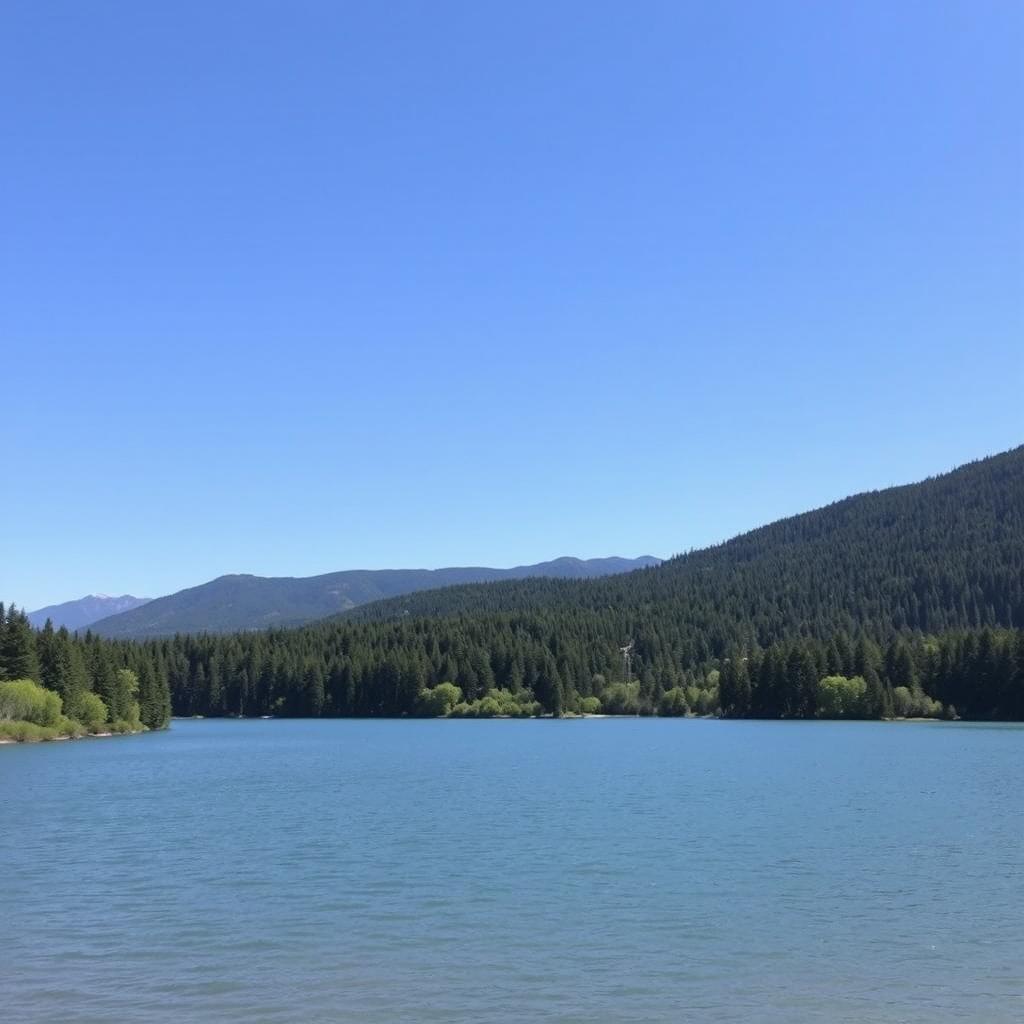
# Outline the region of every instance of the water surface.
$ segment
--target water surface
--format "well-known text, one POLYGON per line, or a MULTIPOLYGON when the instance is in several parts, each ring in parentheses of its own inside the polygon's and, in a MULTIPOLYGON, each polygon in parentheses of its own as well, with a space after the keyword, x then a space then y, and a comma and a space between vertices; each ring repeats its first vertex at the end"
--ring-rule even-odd
POLYGON ((165 734, 0 749, 0 852, 4 913, 0 990, 3 1020, 14 1022, 138 1022, 655 1021, 864 1022, 1021 1021, 1024 1009, 1024 728, 959 724, 777 723, 655 720, 567 721, 179 721, 165 734))

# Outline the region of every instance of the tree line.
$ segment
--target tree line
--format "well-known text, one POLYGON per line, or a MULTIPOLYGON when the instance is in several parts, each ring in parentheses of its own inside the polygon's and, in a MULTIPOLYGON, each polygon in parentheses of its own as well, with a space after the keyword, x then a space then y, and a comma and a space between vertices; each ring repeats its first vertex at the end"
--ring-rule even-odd
POLYGON ((865 494, 761 528, 716 547, 680 556, 658 567, 593 581, 537 579, 445 588, 380 603, 304 627, 222 635, 185 635, 133 643, 45 629, 34 635, 20 612, 8 612, 0 641, 0 669, 7 678, 37 678, 73 705, 88 691, 118 712, 113 676, 123 667, 137 674, 141 720, 148 725, 165 721, 171 707, 178 715, 396 716, 430 713, 431 708, 457 714, 603 712, 633 714, 718 714, 734 717, 792 718, 828 715, 867 717, 930 715, 984 719, 1024 719, 1024 656, 1020 639, 1024 605, 1024 447, 921 483, 865 494), (619 649, 631 640, 633 655, 628 674, 619 649))
POLYGON ((106 641, 94 636, 78 637, 64 628, 55 631, 50 621, 40 630, 33 629, 22 609, 0 607, 0 725, 6 723, 0 733, 19 739, 46 738, 100 731, 123 732, 164 728, 171 718, 169 678, 138 645, 106 641))
POLYGON ((33 630, 20 610, 0 614, 0 679, 33 679, 61 697, 67 716, 95 723, 97 703, 107 724, 136 720, 150 729, 165 726, 173 709, 178 715, 362 716, 606 713, 615 714, 701 714, 766 718, 936 716, 1024 721, 1024 631, 1005 629, 960 630, 938 635, 901 632, 881 642, 865 630, 819 638, 782 639, 767 646, 735 644, 722 651, 681 647, 656 633, 637 635, 627 677, 619 647, 623 634, 603 634, 599 623, 583 613, 571 617, 500 614, 367 623, 327 622, 299 629, 217 636, 187 635, 136 644, 51 629, 33 630))
POLYGON ((810 636, 824 641, 837 633, 867 629, 875 638, 905 631, 936 635, 958 629, 1024 626, 1024 446, 916 484, 865 493, 755 529, 716 546, 676 556, 657 567, 594 581, 528 579, 487 585, 463 585, 412 594, 359 607, 346 614, 347 619, 361 621, 527 611, 546 614, 569 609, 595 614, 618 613, 628 636, 644 628, 682 638, 699 658, 702 647, 719 654, 734 641, 766 647, 783 638, 810 636))

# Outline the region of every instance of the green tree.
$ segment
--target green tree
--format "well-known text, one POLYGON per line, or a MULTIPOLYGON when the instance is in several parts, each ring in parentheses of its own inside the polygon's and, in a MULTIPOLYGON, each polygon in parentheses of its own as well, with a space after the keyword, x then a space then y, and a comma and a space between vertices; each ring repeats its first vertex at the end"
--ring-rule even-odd
POLYGON ((20 679, 40 680, 40 668, 36 654, 33 630, 24 612, 11 605, 0 625, 0 678, 9 680, 20 679))
POLYGON ((806 645, 798 644, 791 651, 786 664, 787 690, 789 697, 787 703, 789 713, 797 717, 805 718, 814 716, 817 710, 818 688, 818 677, 815 662, 806 645))
POLYGON ((455 707, 462 701, 463 695, 459 687, 450 682, 443 682, 432 688, 425 689, 419 694, 418 709, 420 714, 429 717, 443 717, 449 715, 455 707))
POLYGON ((59 695, 42 687, 32 680, 23 679, 0 682, 0 721, 23 721, 46 727, 52 727, 60 724, 62 713, 62 703, 59 695))
POLYGON ((832 719, 865 717, 867 684, 863 677, 857 676, 850 678, 838 675, 824 677, 819 681, 817 702, 818 708, 818 717, 832 719))
POLYGON ((99 731, 108 720, 108 709, 100 697, 91 691, 83 690, 77 694, 74 704, 67 708, 68 716, 78 721, 87 731, 94 732, 99 731))
POLYGON ((659 702, 658 709, 659 716, 668 717, 679 717, 687 715, 690 710, 683 692, 680 688, 676 687, 664 692, 659 702))
POLYGON ((151 662, 143 660, 138 675, 138 698, 141 722, 149 729, 161 729, 166 727, 170 719, 170 701, 166 680, 162 680, 151 662))
POLYGON ((139 684, 137 674, 130 669, 124 668, 116 671, 114 678, 114 685, 109 712, 112 721, 126 723, 133 728, 138 728, 141 723, 140 714, 140 708, 136 698, 139 690, 139 684))

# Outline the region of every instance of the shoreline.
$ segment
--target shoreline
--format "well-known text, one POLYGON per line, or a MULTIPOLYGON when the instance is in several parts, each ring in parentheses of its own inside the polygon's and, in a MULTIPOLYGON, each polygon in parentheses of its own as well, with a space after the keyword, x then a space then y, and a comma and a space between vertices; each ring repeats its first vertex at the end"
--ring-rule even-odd
MULTIPOLYGON (((270 716, 171 716, 171 722, 205 721, 253 721, 270 720, 293 721, 345 721, 349 720, 380 721, 484 721, 492 720, 527 721, 636 719, 645 718, 699 721, 745 721, 756 722, 789 721, 817 722, 866 721, 885 723, 944 723, 949 719, 912 716, 871 719, 727 719, 714 715, 663 716, 621 715, 602 713, 584 713, 580 714, 566 714, 557 719, 550 715, 528 716, 495 715, 487 716, 453 716, 449 715, 428 717, 404 716, 391 718, 377 717, 354 719, 349 716, 313 719, 270 716)), ((117 732, 107 731, 83 734, 78 736, 62 735, 49 738, 19 740, 0 736, 0 746, 49 743, 63 741, 100 739, 139 735, 150 730, 144 728, 128 732, 117 732)))
POLYGON ((55 736, 50 738, 38 738, 19 740, 6 737, 0 737, 0 745, 17 745, 50 743, 64 741, 98 739, 140 735, 144 732, 152 730, 141 729, 128 732, 121 732, 117 733, 109 731, 94 733, 84 733, 78 736, 64 735, 55 736))
POLYGON ((290 721, 390 721, 395 722, 418 721, 561 721, 598 720, 637 720, 641 719, 685 721, 820 723, 859 723, 863 722, 884 723, 953 723, 963 721, 978 721, 1011 722, 1016 720, 992 719, 973 719, 915 716, 897 716, 874 718, 821 718, 817 717, 797 718, 730 717, 712 714, 665 715, 598 713, 567 713, 556 717, 549 713, 523 716, 506 714, 482 715, 335 715, 325 716, 255 715, 251 716, 221 715, 172 716, 171 722, 219 721, 223 722, 290 721))

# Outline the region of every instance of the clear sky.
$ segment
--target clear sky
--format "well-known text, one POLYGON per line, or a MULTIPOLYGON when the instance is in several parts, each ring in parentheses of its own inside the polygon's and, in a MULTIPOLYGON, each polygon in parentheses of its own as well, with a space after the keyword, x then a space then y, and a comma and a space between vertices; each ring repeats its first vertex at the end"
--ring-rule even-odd
POLYGON ((562 555, 669 554, 865 489, 913 480, 1024 441, 1024 7, 1018 0, 961 2, 577 3, 47 2, 7 0, 0 11, 0 373, 5 524, 0 541, 0 597, 30 608, 96 591, 156 596, 229 572, 300 575, 358 567, 504 566, 562 555))

